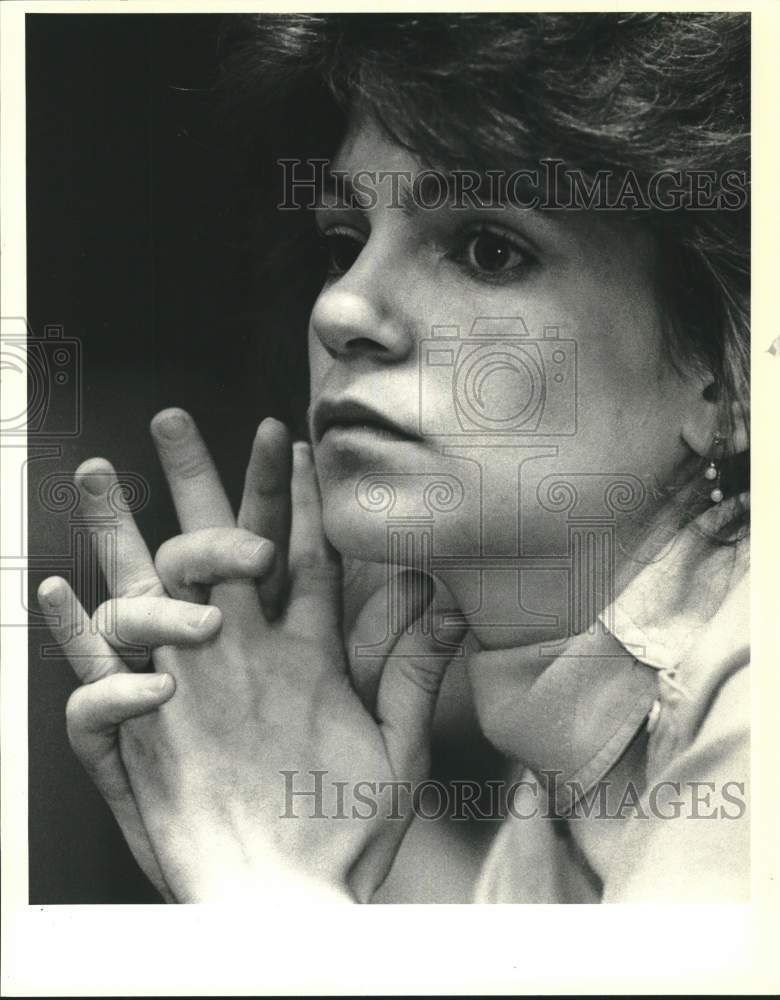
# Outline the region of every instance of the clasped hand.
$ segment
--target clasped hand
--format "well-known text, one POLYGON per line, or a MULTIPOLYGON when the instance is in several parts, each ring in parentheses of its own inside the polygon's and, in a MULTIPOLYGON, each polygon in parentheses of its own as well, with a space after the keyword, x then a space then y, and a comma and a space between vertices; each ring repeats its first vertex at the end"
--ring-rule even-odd
MULTIPOLYGON (((130 512, 107 517, 109 495, 116 510, 115 473, 104 459, 89 460, 75 473, 83 512, 93 522, 111 599, 97 610, 92 622, 64 579, 51 577, 40 586, 39 600, 53 621, 52 630, 82 682, 68 703, 67 722, 71 745, 112 810, 139 864, 167 901, 195 902, 300 892, 313 898, 367 901, 386 876, 411 815, 379 809, 367 820, 349 810, 348 791, 360 782, 415 782, 428 775, 430 725, 447 657, 442 655, 442 622, 426 635, 409 627, 425 607, 430 581, 410 570, 398 575, 392 589, 402 615, 401 639, 390 638, 361 668, 347 652, 387 620, 388 591, 376 588, 357 617, 348 644, 342 632, 342 561, 325 538, 317 480, 309 445, 291 442, 283 425, 266 419, 253 443, 239 516, 235 519, 213 463, 192 419, 178 409, 157 415, 151 427, 183 532, 163 545, 153 561, 130 512), (290 817, 283 771, 305 776, 324 771, 319 809, 303 807, 290 817), (139 673, 128 651, 139 644, 150 648, 153 673, 139 673)), ((452 645, 460 636, 456 627, 446 637, 452 645)))

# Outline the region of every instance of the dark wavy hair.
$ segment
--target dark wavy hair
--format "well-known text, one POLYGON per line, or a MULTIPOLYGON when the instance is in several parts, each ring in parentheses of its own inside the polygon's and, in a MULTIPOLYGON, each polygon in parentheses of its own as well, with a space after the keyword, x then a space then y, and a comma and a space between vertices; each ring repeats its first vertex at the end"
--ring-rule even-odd
MULTIPOLYGON (((576 14, 502 13, 438 14, 270 14, 230 19, 225 31, 222 86, 229 91, 238 122, 262 123, 265 155, 333 156, 354 110, 367 111, 393 139, 436 168, 511 169, 554 156, 592 180, 599 170, 632 171, 643 186, 657 172, 747 171, 749 162, 749 15, 737 13, 598 13, 576 14)), ((627 220, 651 227, 657 241, 658 283, 670 360, 677 366, 712 375, 711 396, 719 400, 723 433, 732 435, 738 420, 749 421, 749 204, 737 208, 620 213, 627 220)), ((726 495, 744 494, 750 484, 747 453, 722 459, 722 484, 726 495)), ((747 503, 739 514, 739 525, 747 524, 747 503)))

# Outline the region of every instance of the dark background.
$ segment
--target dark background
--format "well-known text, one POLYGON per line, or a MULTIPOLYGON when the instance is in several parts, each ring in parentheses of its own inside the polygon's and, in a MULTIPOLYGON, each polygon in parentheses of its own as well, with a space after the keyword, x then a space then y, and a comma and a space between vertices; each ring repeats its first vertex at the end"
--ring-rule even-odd
POLYGON ((87 457, 101 455, 148 480, 152 498, 137 517, 152 550, 177 530, 148 432, 149 419, 163 406, 180 405, 192 412, 217 458, 235 501, 256 423, 269 413, 291 422, 299 418, 307 394, 304 330, 307 303, 297 296, 292 306, 257 266, 256 191, 275 186, 273 164, 247 152, 225 122, 213 96, 221 18, 214 15, 47 15, 27 15, 28 321, 35 337, 51 324, 81 344, 80 434, 72 438, 42 437, 39 442, 57 445, 59 457, 32 457, 29 466, 29 549, 35 569, 30 575, 29 823, 30 903, 150 902, 159 899, 136 866, 111 816, 69 748, 65 731, 65 704, 77 681, 63 658, 40 655, 51 636, 35 618, 35 589, 69 547, 69 513, 52 513, 39 499, 38 486, 54 472, 69 474, 87 457))

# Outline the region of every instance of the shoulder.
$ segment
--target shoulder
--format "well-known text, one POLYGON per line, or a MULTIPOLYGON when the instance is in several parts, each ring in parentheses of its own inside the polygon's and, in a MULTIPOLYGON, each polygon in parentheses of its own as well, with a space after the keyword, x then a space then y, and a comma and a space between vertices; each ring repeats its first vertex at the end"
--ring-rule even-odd
POLYGON ((749 578, 746 572, 730 590, 714 615, 697 633, 696 638, 675 670, 660 672, 661 715, 667 708, 667 721, 677 732, 677 749, 682 750, 687 745, 706 743, 724 738, 728 734, 748 734, 750 718, 749 677, 750 643, 749 578))
POLYGON ((715 614, 698 633, 676 668, 659 671, 658 720, 648 741, 643 805, 646 818, 629 822, 605 874, 604 901, 619 902, 661 901, 733 902, 749 898, 749 843, 750 699, 748 578, 746 573, 730 590, 715 614))

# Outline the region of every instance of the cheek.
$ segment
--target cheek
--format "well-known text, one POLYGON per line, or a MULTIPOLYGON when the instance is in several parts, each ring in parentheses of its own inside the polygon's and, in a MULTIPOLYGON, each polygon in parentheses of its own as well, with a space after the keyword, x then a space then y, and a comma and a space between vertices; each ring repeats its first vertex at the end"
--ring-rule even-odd
POLYGON ((698 390, 675 373, 670 366, 661 325, 659 304, 652 279, 648 247, 631 244, 614 246, 608 242, 603 250, 595 249, 590 266, 580 260, 580 266, 569 269, 560 284, 559 301, 571 336, 576 342, 576 391, 577 435, 562 444, 561 458, 580 471, 587 467, 604 472, 629 471, 645 480, 667 480, 686 453, 681 437, 681 426, 698 390))
POLYGON ((653 316, 647 315, 617 330, 603 326, 591 336, 582 335, 578 354, 577 445, 583 458, 603 471, 630 471, 644 479, 666 480, 686 454, 680 431, 697 390, 672 371, 664 359, 661 339, 653 316))
POLYGON ((307 343, 310 378, 310 394, 313 398, 316 394, 317 389, 323 380, 327 365, 328 356, 310 321, 307 336, 307 343))

